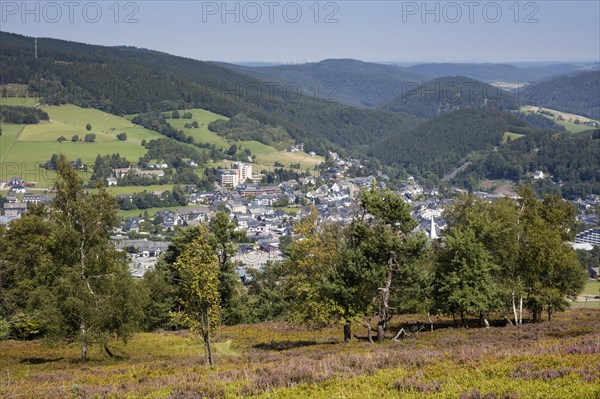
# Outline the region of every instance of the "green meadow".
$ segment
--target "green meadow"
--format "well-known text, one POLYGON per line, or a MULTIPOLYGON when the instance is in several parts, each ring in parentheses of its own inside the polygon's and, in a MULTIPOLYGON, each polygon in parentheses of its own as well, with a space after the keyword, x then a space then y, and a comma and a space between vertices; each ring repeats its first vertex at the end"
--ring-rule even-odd
MULTIPOLYGON (((147 151, 140 145, 143 139, 149 140, 163 137, 158 133, 138 126, 123 118, 90 108, 83 108, 73 105, 63 105, 61 106, 41 106, 40 108, 47 112, 50 120, 36 125, 24 125, 2 124, 3 133, 0 137, 0 178, 5 180, 13 176, 27 175, 26 181, 38 181, 38 186, 49 187, 54 173, 40 169, 39 165, 49 160, 54 153, 61 153, 73 160, 80 158, 84 163, 93 163, 97 155, 106 155, 117 153, 135 163, 147 151), (86 133, 96 133, 96 141, 92 143, 83 142, 86 133), (122 132, 126 133, 128 137, 126 141, 119 141, 115 136, 122 132), (77 134, 82 141, 71 142, 71 137, 77 134), (61 143, 56 140, 63 135, 68 140, 61 143), (85 129, 88 123, 92 126, 91 132, 85 129)), ((3 98, 1 104, 30 106, 35 104, 37 99, 3 98)))
POLYGON ((600 124, 600 121, 594 120, 583 116, 570 113, 562 112, 557 110, 546 108, 534 106, 521 106, 521 112, 536 112, 538 109, 552 114, 553 115, 541 114, 541 115, 549 119, 553 120, 559 125, 564 126, 567 131, 575 133, 588 130, 593 129, 592 127, 586 126, 579 124, 574 123, 575 120, 579 120, 581 123, 586 122, 595 122, 600 124))
POLYGON ((523 134, 512 133, 510 132, 505 132, 503 136, 502 143, 505 144, 507 143, 510 138, 511 141, 515 141, 514 140, 524 136, 523 134))
MULTIPOLYGON (((188 112, 192 113, 192 119, 172 119, 174 118, 168 119, 170 125, 179 130, 183 130, 187 136, 192 136, 197 143, 203 143, 214 144, 218 148, 227 149, 231 144, 225 139, 215 133, 208 130, 208 124, 218 119, 228 120, 230 118, 202 109, 188 109, 180 111, 181 116, 184 112, 188 112), (199 128, 186 128, 184 127, 186 123, 190 124, 194 121, 198 122, 199 128)), ((130 120, 136 115, 129 115, 125 117, 130 120)))
MULTIPOLYGON (((197 208, 197 205, 190 205, 186 206, 162 207, 153 208, 149 208, 145 210, 128 210, 126 211, 122 210, 118 211, 118 215, 124 217, 136 217, 143 214, 147 211, 149 217, 153 218, 156 214, 158 212, 162 210, 169 210, 174 211, 186 209, 197 208)), ((138 189, 141 187, 137 187, 138 189)))
POLYGON ((40 99, 36 97, 0 97, 0 105, 22 106, 26 106, 30 107, 35 105, 39 103, 40 99))

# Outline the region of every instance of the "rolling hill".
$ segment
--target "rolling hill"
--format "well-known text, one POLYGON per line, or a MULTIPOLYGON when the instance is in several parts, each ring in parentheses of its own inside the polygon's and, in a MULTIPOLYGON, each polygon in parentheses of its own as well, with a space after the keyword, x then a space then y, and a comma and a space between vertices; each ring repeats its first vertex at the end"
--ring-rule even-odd
POLYGON ((524 91, 524 97, 529 105, 535 105, 581 115, 600 121, 600 71, 589 71, 568 75, 555 77, 526 87, 524 91))
POLYGON ((154 51, 129 47, 106 47, 38 37, 38 60, 33 57, 33 39, 25 36, 0 32, 1 84, 27 84, 29 90, 49 104, 71 103, 85 107, 92 107, 117 115, 134 114, 153 110, 162 111, 190 108, 200 108, 228 117, 242 113, 264 124, 284 127, 296 142, 304 142, 307 149, 323 154, 329 149, 353 149, 414 127, 419 121, 411 116, 375 110, 363 110, 281 89, 277 90, 261 81, 220 65, 170 55, 154 51))
POLYGON ((408 132, 389 137, 371 146, 369 150, 370 155, 379 159, 382 163, 393 164, 403 167, 410 172, 423 175, 430 172, 440 178, 455 168, 463 158, 473 151, 489 150, 501 144, 505 132, 519 130, 526 128, 526 123, 517 117, 501 111, 486 109, 461 109, 436 117, 408 132))
POLYGON ((230 68, 265 81, 276 82, 282 85, 299 85, 307 95, 330 99, 352 106, 371 108, 389 101, 414 84, 425 81, 426 77, 395 65, 386 65, 366 62, 350 59, 329 59, 318 62, 296 65, 288 65, 253 67, 226 64, 222 64, 230 68))
POLYGON ((428 119, 444 113, 464 108, 510 110, 518 109, 514 95, 483 82, 462 76, 452 76, 439 78, 417 85, 413 85, 411 89, 403 93, 381 107, 382 109, 394 112, 401 112, 428 119))
MULTIPOLYGON (((489 63, 480 64, 466 63, 428 63, 409 66, 407 70, 433 78, 454 75, 458 75, 465 76, 488 83, 493 82, 534 82, 554 76, 569 73, 575 72, 582 69, 582 66, 570 64, 557 64, 536 66, 526 65, 499 64, 489 63)), ((598 65, 594 64, 589 67, 598 69, 598 65)))
POLYGON ((517 182, 528 178, 530 173, 537 170, 543 171, 548 178, 538 183, 535 188, 540 192, 550 192, 557 193, 567 198, 574 198, 600 192, 600 170, 598 166, 600 162, 600 130, 590 130, 579 133, 562 133, 543 131, 534 132, 500 147, 497 151, 491 152, 484 157, 474 162, 465 174, 473 173, 481 178, 494 179, 508 179, 517 182), (548 183, 551 179, 562 184, 557 185, 548 183))

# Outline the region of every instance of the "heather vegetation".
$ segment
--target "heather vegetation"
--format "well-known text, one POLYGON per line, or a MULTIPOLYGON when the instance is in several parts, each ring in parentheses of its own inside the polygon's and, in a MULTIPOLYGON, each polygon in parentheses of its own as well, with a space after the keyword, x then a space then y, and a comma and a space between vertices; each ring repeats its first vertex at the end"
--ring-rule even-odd
MULTIPOLYGON (((49 348, 38 341, 0 341, 0 367, 4 371, 0 381, 0 396, 8 398, 44 397, 49 399, 78 398, 240 398, 249 397, 272 398, 354 398, 377 397, 402 398, 444 398, 593 399, 599 396, 600 370, 598 366, 600 315, 597 310, 569 310, 549 323, 524 325, 519 328, 462 329, 448 328, 452 320, 434 317, 435 331, 413 332, 401 341, 387 341, 381 345, 373 345, 362 339, 341 345, 337 329, 326 329, 316 332, 278 323, 269 323, 218 328, 213 339, 216 363, 212 368, 205 368, 203 349, 188 331, 135 334, 125 346, 121 344, 114 346, 115 358, 109 358, 97 350, 91 351, 89 362, 81 363, 76 345, 49 348)), ((393 317, 392 328, 417 324, 418 316, 393 317)))

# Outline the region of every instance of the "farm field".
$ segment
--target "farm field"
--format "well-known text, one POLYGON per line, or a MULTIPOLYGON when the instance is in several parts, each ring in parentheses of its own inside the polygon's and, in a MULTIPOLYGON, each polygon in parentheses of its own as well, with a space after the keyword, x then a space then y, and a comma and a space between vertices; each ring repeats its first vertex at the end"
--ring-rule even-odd
POLYGON ((40 102, 40 98, 36 97, 10 97, 2 96, 0 99, 0 105, 23 106, 28 106, 28 107, 36 105, 40 102))
MULTIPOLYGON (((214 339, 216 367, 206 368, 201 342, 186 331, 135 334, 127 345, 115 342, 111 347, 116 357, 108 358, 95 346, 90 354, 92 359, 84 363, 78 360, 79 348, 73 343, 49 348, 40 341, 6 341, 0 343, 0 396, 13 399, 39 397, 50 399, 94 397, 127 398, 316 398, 473 398, 594 399, 600 396, 599 336, 600 310, 571 310, 557 315, 553 321, 517 327, 451 328, 447 320, 439 319, 435 331, 413 334, 397 342, 389 340, 382 344, 370 344, 363 339, 356 339, 347 344, 341 342, 341 328, 331 328, 315 332, 281 323, 269 323, 219 328, 214 339)), ((392 322, 394 331, 403 323, 413 323, 419 316, 405 316, 392 322)), ((363 338, 364 331, 357 331, 358 337, 363 338)))
MULTIPOLYGON (((0 161, 3 165, 0 169, 0 178, 5 180, 13 176, 21 175, 28 181, 38 181, 38 187, 50 187, 53 173, 42 169, 39 165, 49 160, 53 153, 62 153, 72 160, 80 159, 85 163, 93 163, 97 155, 106 155, 117 153, 135 163, 147 151, 140 144, 143 139, 148 140, 163 137, 158 133, 135 125, 123 118, 93 109, 87 109, 71 105, 61 106, 41 106, 40 108, 49 114, 50 121, 34 125, 23 125, 3 124, 3 134, 0 138, 0 161), (92 125, 91 133, 96 133, 96 142, 88 143, 81 141, 72 143, 71 138, 76 133, 82 141, 86 133, 90 133, 84 128, 88 122, 92 125), (119 141, 115 136, 122 132, 126 133, 128 137, 127 141, 119 141), (61 143, 55 140, 63 135, 67 141, 61 143)), ((29 98, 2 98, 2 104, 13 105, 32 105, 36 100, 29 98)))
MULTIPOLYGON (((151 192, 156 191, 172 191, 174 184, 168 184, 164 185, 160 185, 138 186, 110 186, 105 188, 111 195, 130 194, 145 191, 151 192)), ((95 189, 87 190, 92 193, 98 191, 95 189)))
POLYGON ((544 116, 555 121, 558 124, 565 127, 567 131, 575 133, 583 131, 592 129, 592 127, 580 125, 573 122, 578 119, 581 123, 588 122, 595 122, 600 124, 600 122, 583 116, 559 111, 552 109, 534 106, 521 106, 521 112, 536 112, 539 110, 545 111, 554 114, 554 118, 548 115, 541 114, 544 116), (560 115, 563 119, 562 121, 558 118, 560 115))

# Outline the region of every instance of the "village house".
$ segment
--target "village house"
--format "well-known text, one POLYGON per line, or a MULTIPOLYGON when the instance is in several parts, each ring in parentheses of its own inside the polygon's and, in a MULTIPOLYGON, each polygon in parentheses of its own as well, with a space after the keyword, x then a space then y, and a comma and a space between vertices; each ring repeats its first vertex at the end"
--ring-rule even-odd
POLYGON ((28 207, 28 203, 26 202, 14 202, 10 203, 5 203, 4 206, 4 214, 6 217, 11 218, 19 217, 21 214, 26 212, 28 207))

